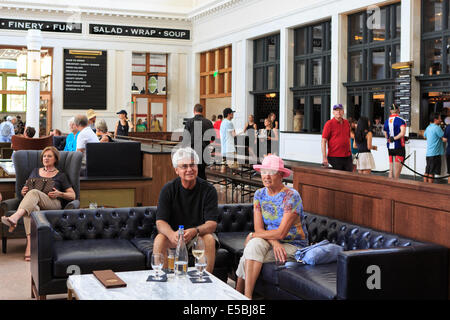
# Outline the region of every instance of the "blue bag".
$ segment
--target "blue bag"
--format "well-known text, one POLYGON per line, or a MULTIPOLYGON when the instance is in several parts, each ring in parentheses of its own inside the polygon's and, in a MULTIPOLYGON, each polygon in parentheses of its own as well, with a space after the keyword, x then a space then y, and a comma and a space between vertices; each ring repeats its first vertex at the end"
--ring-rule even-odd
POLYGON ((325 264, 337 261, 337 257, 340 251, 344 251, 342 247, 338 245, 330 243, 328 240, 324 240, 318 243, 298 250, 295 254, 295 259, 299 262, 310 265, 325 264))

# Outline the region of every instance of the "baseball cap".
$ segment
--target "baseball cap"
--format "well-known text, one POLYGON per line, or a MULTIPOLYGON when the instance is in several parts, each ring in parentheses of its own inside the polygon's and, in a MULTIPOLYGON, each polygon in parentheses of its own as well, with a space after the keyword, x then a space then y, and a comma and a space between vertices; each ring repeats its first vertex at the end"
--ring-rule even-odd
POLYGON ((127 115, 127 112, 124 110, 121 110, 115 114, 123 114, 127 115))
POLYGON ((343 109, 343 108, 342 104, 337 104, 333 106, 333 110, 342 109, 343 109))
POLYGON ((231 113, 235 113, 237 111, 234 111, 230 108, 226 108, 223 110, 223 114, 225 118, 231 113))

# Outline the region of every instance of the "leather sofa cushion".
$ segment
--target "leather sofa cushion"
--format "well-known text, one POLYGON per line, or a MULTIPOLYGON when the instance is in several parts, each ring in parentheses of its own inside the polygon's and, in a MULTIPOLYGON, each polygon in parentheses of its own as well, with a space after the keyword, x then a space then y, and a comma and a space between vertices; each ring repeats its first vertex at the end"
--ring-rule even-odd
POLYGON ((59 278, 67 278, 67 268, 72 265, 79 266, 82 274, 88 274, 96 270, 102 270, 111 269, 116 272, 141 270, 145 269, 145 258, 143 254, 127 240, 117 239, 112 240, 108 239, 100 239, 96 240, 55 241, 54 245, 54 255, 53 269, 54 277, 59 278))
POLYGON ((277 266, 275 262, 271 263, 264 263, 260 274, 260 278, 266 283, 268 283, 272 285, 278 286, 279 282, 279 278, 278 277, 279 271, 276 270, 277 266))
POLYGON ((149 238, 138 238, 130 240, 132 241, 130 242, 145 256, 146 266, 149 269, 151 269, 151 256, 153 252, 153 246, 154 240, 153 240, 149 238))
POLYGON ((234 255, 238 255, 239 257, 242 255, 244 248, 245 240, 248 235, 250 232, 244 231, 246 232, 226 232, 218 233, 218 236, 220 243, 221 248, 223 248, 227 250, 234 255))
POLYGON ((337 271, 337 263, 333 263, 329 264, 317 265, 313 266, 300 264, 291 268, 285 269, 278 272, 278 280, 280 289, 287 291, 292 294, 297 296, 302 299, 313 300, 331 300, 336 299, 337 295, 336 279, 337 271))

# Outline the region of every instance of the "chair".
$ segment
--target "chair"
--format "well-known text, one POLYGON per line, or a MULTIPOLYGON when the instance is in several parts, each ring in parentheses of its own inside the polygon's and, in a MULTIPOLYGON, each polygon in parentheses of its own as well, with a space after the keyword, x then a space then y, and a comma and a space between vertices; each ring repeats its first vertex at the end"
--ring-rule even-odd
MULTIPOLYGON (((16 212, 22 199, 21 190, 33 169, 37 167, 43 167, 40 158, 42 150, 22 150, 16 151, 13 155, 13 161, 16 173, 16 181, 15 186, 16 198, 4 200, 0 204, 0 216, 9 216, 16 212)), ((58 169, 66 174, 76 194, 76 200, 68 203, 62 203, 63 208, 79 208, 80 190, 80 172, 82 156, 82 152, 66 152, 62 151, 60 154, 60 160, 58 164, 58 169)), ((1 224, 0 231, 2 239, 2 250, 5 254, 7 250, 7 238, 21 238, 25 236, 23 220, 22 218, 13 233, 9 233, 7 226, 1 224)))
POLYGON ((59 151, 63 151, 65 147, 66 143, 66 136, 53 136, 53 144, 59 151))
POLYGON ((42 150, 46 147, 51 146, 53 146, 53 136, 46 136, 38 138, 27 138, 23 136, 15 135, 11 137, 11 144, 12 148, 14 151, 23 150, 42 150))

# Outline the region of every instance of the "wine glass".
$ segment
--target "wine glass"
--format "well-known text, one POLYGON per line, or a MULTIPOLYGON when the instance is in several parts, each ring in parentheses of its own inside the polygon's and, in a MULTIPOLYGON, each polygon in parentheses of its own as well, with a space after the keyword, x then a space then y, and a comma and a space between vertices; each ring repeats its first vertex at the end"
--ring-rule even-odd
MULTIPOLYGON (((192 253, 196 260, 197 261, 203 257, 205 252, 205 246, 204 242, 201 237, 197 237, 196 241, 195 241, 192 249, 192 253)), ((198 273, 198 276, 200 276, 200 273, 198 273)))
POLYGON ((202 282, 207 281, 203 278, 204 270, 206 269, 207 265, 207 260, 206 255, 201 256, 203 257, 198 258, 195 264, 198 274, 198 282, 202 282))
POLYGON ((151 265, 153 270, 155 270, 155 275, 154 279, 156 280, 160 280, 162 279, 159 274, 159 272, 162 268, 164 263, 164 255, 160 253, 153 253, 151 257, 151 265))

